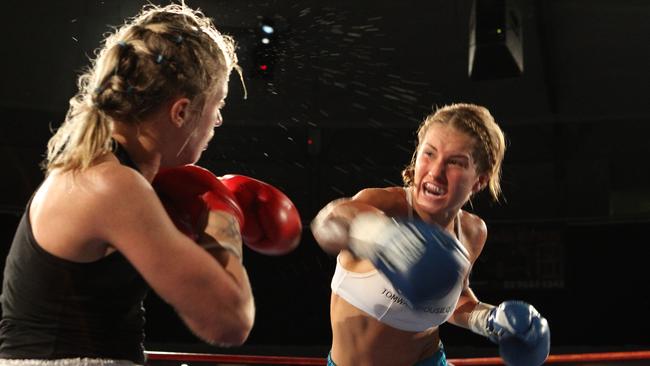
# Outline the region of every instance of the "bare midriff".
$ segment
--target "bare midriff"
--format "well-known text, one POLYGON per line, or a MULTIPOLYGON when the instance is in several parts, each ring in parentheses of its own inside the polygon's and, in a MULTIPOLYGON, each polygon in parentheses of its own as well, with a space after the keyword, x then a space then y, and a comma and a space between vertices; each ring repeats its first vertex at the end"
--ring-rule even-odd
POLYGON ((333 334, 332 351, 332 360, 339 366, 411 366, 435 353, 439 347, 439 335, 438 328, 434 327, 421 332, 412 332, 396 329, 380 322, 353 306, 334 293, 331 299, 330 315, 333 334))

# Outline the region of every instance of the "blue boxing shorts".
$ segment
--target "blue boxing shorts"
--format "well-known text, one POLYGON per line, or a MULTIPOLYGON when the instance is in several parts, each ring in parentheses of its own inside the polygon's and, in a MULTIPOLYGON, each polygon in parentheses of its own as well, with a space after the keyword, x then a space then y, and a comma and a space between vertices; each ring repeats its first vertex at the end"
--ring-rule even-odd
MULTIPOLYGON (((454 366, 446 362, 446 355, 442 343, 440 343, 439 348, 433 355, 427 358, 416 363, 414 366, 454 366)), ((337 366, 333 361, 331 357, 331 351, 327 358, 327 366, 337 366)))

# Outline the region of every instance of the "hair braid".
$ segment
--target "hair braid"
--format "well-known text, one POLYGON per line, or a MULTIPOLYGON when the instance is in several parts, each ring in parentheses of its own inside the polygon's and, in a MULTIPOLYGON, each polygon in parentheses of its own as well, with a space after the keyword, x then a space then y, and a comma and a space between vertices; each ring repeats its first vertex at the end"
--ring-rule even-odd
POLYGON ((238 68, 234 42, 230 37, 221 34, 201 11, 192 9, 183 4, 173 4, 161 7, 149 3, 134 17, 106 37, 90 67, 78 79, 79 92, 70 100, 70 106, 65 120, 48 143, 48 155, 42 166, 49 171, 56 168, 67 170, 86 168, 98 157, 111 151, 113 124, 115 120, 126 123, 138 123, 150 112, 172 97, 181 96, 189 98, 197 109, 201 109, 207 96, 226 80, 234 67, 241 74, 238 68))
POLYGON ((472 104, 460 103, 441 107, 427 117, 420 125, 417 132, 418 142, 409 164, 402 172, 403 183, 407 186, 414 185, 415 165, 419 148, 432 124, 437 123, 451 126, 475 139, 476 143, 472 155, 477 164, 477 172, 481 174, 487 174, 489 178, 488 186, 492 197, 497 201, 501 195, 500 181, 501 167, 505 152, 505 139, 502 131, 488 110, 484 107, 472 104))

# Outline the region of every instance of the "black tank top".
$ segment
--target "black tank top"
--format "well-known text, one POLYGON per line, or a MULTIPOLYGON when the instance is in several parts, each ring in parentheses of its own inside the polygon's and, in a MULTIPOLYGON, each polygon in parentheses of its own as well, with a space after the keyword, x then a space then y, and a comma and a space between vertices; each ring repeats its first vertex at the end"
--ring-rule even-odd
MULTIPOLYGON (((6 260, 0 301, 2 306, 2 320, 0 324, 0 358, 54 359, 80 357, 122 359, 144 364, 144 314, 143 301, 148 289, 146 282, 122 254, 117 251, 99 260, 89 263, 72 262, 55 256, 45 251, 35 240, 29 219, 29 204, 19 224, 6 260)), ((138 170, 126 153, 118 147, 116 154, 123 164, 138 170)))

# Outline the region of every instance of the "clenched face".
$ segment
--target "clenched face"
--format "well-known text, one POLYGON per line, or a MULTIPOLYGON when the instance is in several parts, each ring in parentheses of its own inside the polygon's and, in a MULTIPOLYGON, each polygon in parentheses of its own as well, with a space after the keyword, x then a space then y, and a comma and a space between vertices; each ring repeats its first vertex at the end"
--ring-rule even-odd
POLYGON ((423 217, 450 218, 468 201, 472 193, 478 192, 487 180, 486 176, 477 174, 476 163, 471 155, 475 145, 474 139, 450 126, 438 123, 434 123, 428 130, 423 140, 418 147, 414 175, 414 199, 416 211, 423 217))

